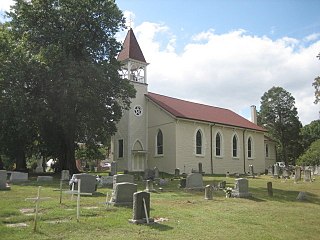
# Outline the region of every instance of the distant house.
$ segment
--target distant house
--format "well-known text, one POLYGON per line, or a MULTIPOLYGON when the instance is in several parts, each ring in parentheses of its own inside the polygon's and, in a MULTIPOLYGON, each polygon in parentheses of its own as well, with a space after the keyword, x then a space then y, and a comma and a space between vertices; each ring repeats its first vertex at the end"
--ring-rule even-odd
MULTIPOLYGON (((187 173, 198 170, 198 163, 202 163, 202 171, 208 174, 235 173, 245 173, 249 171, 249 165, 254 165, 254 172, 264 172, 269 165, 275 162, 275 154, 274 143, 269 139, 265 137, 266 130, 254 123, 227 109, 196 103, 148 92, 147 77, 147 63, 131 28, 127 34, 122 49, 117 59, 122 62, 122 76, 131 81, 137 91, 136 98, 132 99, 131 109, 124 112, 123 116, 118 125, 118 130, 112 139, 112 160, 116 162, 119 170, 126 170, 130 172, 143 171, 148 168, 157 167, 161 172, 173 173, 177 167, 182 172, 187 173)), ((256 120, 256 109, 252 106, 252 115, 256 120)))

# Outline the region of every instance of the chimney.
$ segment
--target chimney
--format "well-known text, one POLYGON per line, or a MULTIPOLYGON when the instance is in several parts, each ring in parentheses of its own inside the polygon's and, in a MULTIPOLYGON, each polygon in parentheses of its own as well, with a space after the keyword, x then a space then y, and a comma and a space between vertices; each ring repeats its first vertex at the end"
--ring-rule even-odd
POLYGON ((257 106, 253 105, 251 107, 251 121, 256 124, 257 124, 257 114, 256 107, 257 106))

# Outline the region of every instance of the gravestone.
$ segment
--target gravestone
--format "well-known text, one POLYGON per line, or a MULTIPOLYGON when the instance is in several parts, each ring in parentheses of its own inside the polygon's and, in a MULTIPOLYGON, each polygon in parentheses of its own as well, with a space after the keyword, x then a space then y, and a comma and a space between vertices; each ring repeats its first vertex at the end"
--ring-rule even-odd
POLYGON ((41 158, 37 159, 37 166, 35 170, 36 173, 40 173, 44 172, 43 169, 43 160, 44 159, 41 158))
POLYGON ((122 183, 117 183, 113 186, 113 190, 112 197, 110 203, 116 206, 132 206, 133 202, 133 195, 136 191, 137 193, 137 184, 135 184, 127 182, 120 182, 122 183))
POLYGON ((51 176, 38 176, 37 179, 38 182, 49 182, 53 181, 53 177, 51 176))
POLYGON ((61 180, 65 181, 69 181, 70 177, 70 175, 69 170, 62 170, 61 173, 61 180))
POLYGON ((178 168, 175 169, 174 177, 176 178, 180 178, 180 169, 178 168))
POLYGON ((128 222, 140 224, 153 222, 155 221, 151 218, 150 217, 150 193, 141 191, 137 192, 136 191, 133 195, 133 218, 128 222))
POLYGON ((203 178, 202 174, 198 173, 191 173, 187 175, 186 182, 186 188, 189 189, 203 189, 203 178))
POLYGON ((155 190, 153 186, 153 181, 151 180, 146 180, 146 187, 145 191, 150 192, 155 192, 155 190))
POLYGON ((113 185, 113 176, 101 176, 100 180, 100 184, 102 187, 111 186, 113 185))
POLYGON ((144 174, 144 179, 147 180, 154 180, 155 176, 154 170, 150 169, 145 169, 144 174))
POLYGON ((295 182, 301 181, 301 167, 300 166, 296 166, 295 168, 295 172, 294 181, 295 182))
POLYGON ((115 185, 117 183, 125 182, 134 183, 134 176, 129 174, 116 174, 118 175, 114 175, 113 178, 113 185, 115 185))
POLYGON ((273 176, 274 174, 274 166, 269 166, 268 169, 268 174, 269 176, 273 176))
POLYGON ((181 180, 180 178, 179 188, 186 188, 186 178, 182 178, 181 180))
POLYGON ((254 169, 253 165, 249 165, 249 175, 253 177, 254 177, 254 169))
POLYGON ((226 187, 226 181, 222 181, 218 183, 218 189, 225 189, 226 187))
POLYGON ((273 193, 272 182, 268 182, 267 185, 268 196, 272 197, 273 195, 273 193))
POLYGON ((159 170, 157 167, 154 167, 154 177, 155 179, 159 179, 160 175, 159 170))
POLYGON ((111 170, 110 175, 113 176, 117 174, 117 162, 113 162, 115 161, 111 162, 111 170))
POLYGON ((11 171, 10 182, 14 183, 17 182, 21 182, 28 181, 28 173, 21 172, 17 172, 13 171, 12 173, 11 171))
POLYGON ((235 186, 233 192, 232 190, 232 195, 233 197, 244 198, 251 197, 251 193, 249 193, 248 180, 244 178, 237 178, 239 179, 235 179, 235 186))
POLYGON ((10 188, 7 184, 7 174, 6 170, 0 170, 0 190, 10 190, 10 188))
POLYGON ((81 193, 92 193, 96 191, 97 184, 96 177, 92 175, 86 173, 83 173, 79 174, 73 174, 72 178, 73 182, 74 180, 75 186, 74 190, 78 189, 77 186, 77 179, 81 179, 81 187, 80 189, 81 193))
POLYGON ((307 182, 311 182, 312 181, 311 174, 311 170, 304 170, 304 181, 307 182))
POLYGON ((211 185, 206 185, 205 190, 205 200, 212 200, 213 198, 213 189, 211 185))
POLYGON ((280 172, 280 168, 276 163, 274 166, 274 172, 273 177, 275 178, 279 178, 280 172))
POLYGON ((284 168, 282 173, 282 177, 286 179, 289 179, 291 174, 289 170, 286 168, 284 168))

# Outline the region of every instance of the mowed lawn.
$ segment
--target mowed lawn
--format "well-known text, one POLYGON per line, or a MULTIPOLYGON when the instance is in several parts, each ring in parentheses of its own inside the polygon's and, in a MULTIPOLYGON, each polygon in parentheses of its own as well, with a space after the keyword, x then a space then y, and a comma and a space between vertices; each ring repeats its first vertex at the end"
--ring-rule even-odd
MULTIPOLYGON (((144 225, 131 224, 128 220, 132 218, 132 208, 122 207, 108 207, 104 204, 107 192, 111 196, 112 188, 99 188, 94 196, 81 196, 81 211, 79 223, 76 217, 76 196, 72 201, 70 195, 63 193, 61 205, 59 201, 59 180, 57 176, 53 182, 47 183, 41 183, 41 197, 50 197, 50 199, 40 202, 39 219, 36 232, 33 232, 33 223, 34 215, 30 212, 35 205, 32 201, 28 201, 24 199, 36 196, 39 183, 33 175, 28 183, 12 184, 10 191, 0 191, 0 240, 37 239, 127 239, 247 239, 320 239, 320 177, 316 176, 314 182, 310 183, 300 182, 294 183, 293 179, 286 180, 280 179, 274 179, 269 176, 261 176, 254 179, 248 177, 250 193, 254 196, 250 199, 236 198, 226 198, 223 191, 214 191, 213 200, 204 200, 204 191, 187 191, 178 188, 179 180, 169 181, 163 188, 163 192, 151 193, 151 217, 158 221, 154 224, 144 225), (295 200, 300 191, 307 192, 307 200, 302 202, 295 200), (273 197, 269 197, 267 191, 267 184, 270 180, 273 185, 273 197), (23 227, 13 227, 9 224, 27 224, 23 227)), ((219 181, 226 180, 228 187, 233 187, 235 178, 227 178, 220 176, 204 176, 204 185, 219 181)), ((138 190, 144 190, 144 184, 141 180, 138 184, 138 190)), ((66 182, 64 189, 69 188, 66 182)))

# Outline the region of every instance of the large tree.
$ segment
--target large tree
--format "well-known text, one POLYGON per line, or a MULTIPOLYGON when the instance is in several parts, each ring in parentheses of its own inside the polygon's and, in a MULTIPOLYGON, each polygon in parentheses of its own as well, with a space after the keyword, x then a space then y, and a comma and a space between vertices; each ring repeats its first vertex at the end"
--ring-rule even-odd
POLYGON ((52 152, 59 160, 59 169, 68 169, 72 172, 77 172, 75 161, 75 148, 77 142, 96 143, 105 139, 116 131, 116 123, 121 117, 122 109, 128 109, 131 98, 135 96, 135 90, 130 83, 119 76, 120 63, 115 59, 121 47, 120 43, 116 41, 115 34, 124 27, 124 18, 114 1, 106 0, 34 0, 30 1, 16 0, 14 5, 8 15, 10 19, 9 25, 15 41, 24 41, 26 50, 37 63, 38 70, 41 75, 41 79, 37 76, 30 76, 33 91, 29 93, 37 102, 33 106, 37 108, 36 119, 42 141, 46 144, 46 152, 52 152), (53 147, 47 143, 54 143, 53 147))
POLYGON ((297 161, 297 164, 301 165, 310 166, 315 166, 320 165, 320 139, 318 139, 311 144, 305 153, 300 156, 297 161))
POLYGON ((314 120, 316 121, 312 121, 310 124, 306 125, 302 128, 300 133, 302 142, 303 149, 305 150, 315 141, 319 139, 320 139, 320 120, 314 120))
MULTIPOLYGON (((316 104, 319 103, 320 99, 320 76, 316 77, 312 85, 314 86, 315 90, 315 102, 316 104)), ((320 53, 316 56, 320 59, 320 53)))
POLYGON ((297 110, 295 106, 295 100, 293 96, 288 92, 284 89, 280 87, 272 87, 269 91, 265 92, 261 99, 261 105, 259 115, 259 123, 267 129, 271 137, 277 142, 277 146, 278 160, 283 161, 287 164, 294 164, 296 159, 300 155, 301 151, 299 136, 299 131, 302 126, 299 120, 297 110))

